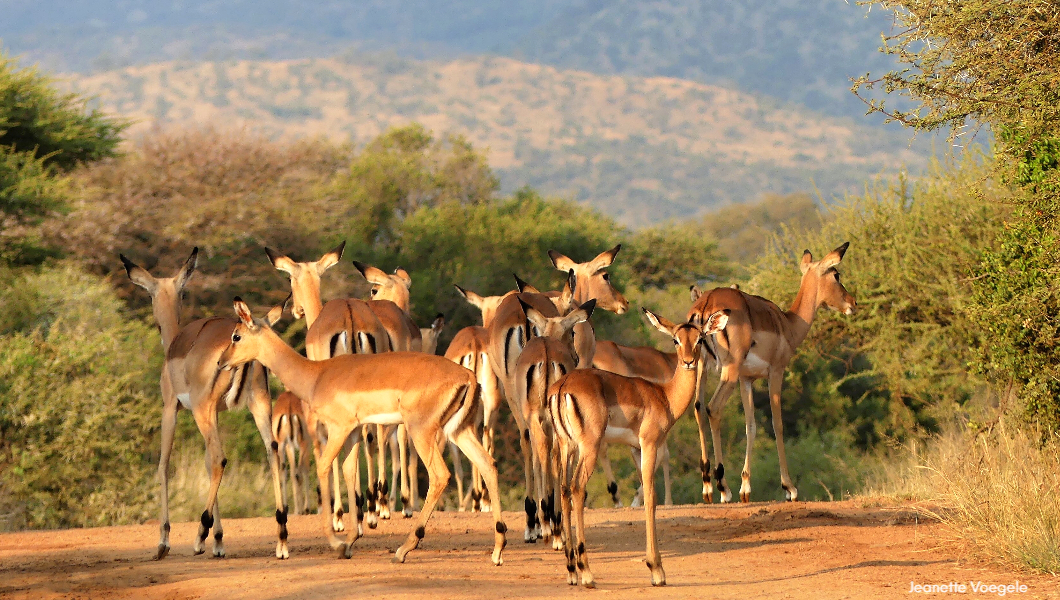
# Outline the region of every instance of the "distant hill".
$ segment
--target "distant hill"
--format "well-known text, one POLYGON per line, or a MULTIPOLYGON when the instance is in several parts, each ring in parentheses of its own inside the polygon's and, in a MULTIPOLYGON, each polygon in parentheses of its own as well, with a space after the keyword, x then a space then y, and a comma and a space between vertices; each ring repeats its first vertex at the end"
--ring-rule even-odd
POLYGON ((0 0, 0 37, 7 48, 51 69, 82 72, 169 60, 284 59, 333 56, 349 48, 392 51, 403 57, 444 59, 487 53, 598 73, 677 77, 765 94, 821 112, 856 117, 864 113, 863 105, 848 92, 850 76, 887 69, 893 59, 877 52, 881 32, 890 30, 890 15, 878 9, 872 12, 850 0, 657 0, 650 2, 627 0, 335 0, 299 3, 293 0, 184 0, 178 3, 135 0, 0 0))
POLYGON ((279 61, 171 62, 127 68, 69 79, 70 87, 97 97, 105 109, 139 120, 132 133, 160 124, 188 126, 212 123, 227 127, 245 127, 276 137, 323 135, 362 144, 392 125, 418 121, 437 132, 465 134, 476 146, 487 149, 507 191, 528 184, 548 192, 572 195, 633 226, 701 213, 711 207, 756 199, 763 194, 808 191, 816 185, 825 196, 860 187, 867 177, 908 164, 915 169, 924 162, 923 148, 909 149, 906 137, 859 125, 848 119, 833 119, 726 88, 670 78, 603 76, 498 58, 469 58, 443 62, 421 62, 371 54, 355 54, 346 58, 279 61))

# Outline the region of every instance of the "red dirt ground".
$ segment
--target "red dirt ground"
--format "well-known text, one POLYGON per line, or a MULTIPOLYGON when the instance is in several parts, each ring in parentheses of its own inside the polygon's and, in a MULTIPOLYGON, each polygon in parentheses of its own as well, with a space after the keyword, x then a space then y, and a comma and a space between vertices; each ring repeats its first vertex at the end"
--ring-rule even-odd
POLYGON ((275 522, 265 518, 224 520, 227 559, 192 556, 191 546, 197 523, 173 524, 171 554, 161 562, 152 561, 158 534, 157 524, 75 530, 25 532, 0 535, 0 598, 154 598, 170 600, 201 598, 305 599, 359 597, 496 599, 607 596, 622 598, 825 598, 995 597, 999 594, 910 594, 910 584, 945 584, 953 581, 1027 585, 1027 592, 1007 595, 1016 598, 1060 598, 1060 580, 1048 576, 1020 574, 960 558, 937 543, 946 531, 940 524, 918 520, 908 507, 873 507, 858 501, 823 503, 677 506, 659 508, 658 529, 668 586, 652 589, 644 558, 644 515, 641 509, 600 509, 587 512, 589 559, 599 588, 591 590, 567 586, 564 557, 543 544, 523 544, 521 513, 504 513, 510 531, 504 566, 494 567, 489 560, 493 527, 489 514, 435 513, 420 549, 410 554, 405 565, 392 565, 390 556, 414 525, 408 520, 387 521, 358 541, 353 560, 339 560, 326 544, 316 515, 290 518, 291 559, 285 562, 273 558, 275 522))

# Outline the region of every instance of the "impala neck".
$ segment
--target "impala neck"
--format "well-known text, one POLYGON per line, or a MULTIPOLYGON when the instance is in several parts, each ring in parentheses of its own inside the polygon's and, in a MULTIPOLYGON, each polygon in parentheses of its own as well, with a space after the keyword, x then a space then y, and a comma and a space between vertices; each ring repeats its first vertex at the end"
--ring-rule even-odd
POLYGON ((304 286, 309 289, 301 290, 299 302, 303 309, 307 328, 313 324, 322 311, 322 303, 320 294, 319 283, 315 286, 304 286))
POLYGON ((802 277, 799 291, 790 308, 786 313, 790 327, 791 334, 789 341, 793 348, 799 345, 807 336, 820 304, 817 295, 816 281, 807 274, 802 277))
POLYGON ((699 367, 698 362, 696 368, 691 370, 683 368, 678 359, 678 365, 671 380, 661 386, 670 408, 671 415, 674 420, 683 415, 696 396, 699 367))
POLYGON ((268 329, 262 333, 263 338, 259 353, 255 359, 277 375, 286 388, 308 404, 313 404, 313 393, 316 380, 320 372, 324 367, 324 361, 312 361, 304 357, 289 346, 272 329, 268 329))
POLYGON ((176 298, 154 298, 152 309, 157 323, 158 323, 164 352, 168 353, 168 349, 180 330, 179 319, 180 310, 179 291, 176 298))

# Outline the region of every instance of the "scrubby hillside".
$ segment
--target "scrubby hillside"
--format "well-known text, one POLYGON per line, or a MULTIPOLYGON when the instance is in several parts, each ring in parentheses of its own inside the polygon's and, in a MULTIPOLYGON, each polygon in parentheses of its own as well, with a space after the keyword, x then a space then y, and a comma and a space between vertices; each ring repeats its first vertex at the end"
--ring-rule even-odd
POLYGON ((722 87, 669 78, 602 76, 497 58, 469 58, 446 62, 421 62, 374 55, 350 55, 346 60, 322 59, 190 63, 172 62, 128 68, 72 79, 72 88, 98 97, 104 108, 139 120, 131 132, 143 132, 158 122, 185 125, 212 123, 252 129, 274 137, 321 136, 363 144, 392 125, 420 122, 434 130, 464 133, 475 146, 489 149, 489 163, 496 168, 506 192, 529 184, 548 193, 571 195, 633 225, 692 215, 719 205, 752 200, 767 192, 785 193, 818 188, 827 197, 859 186, 866 176, 922 163, 922 153, 910 148, 906 139, 839 119, 832 119, 722 87))

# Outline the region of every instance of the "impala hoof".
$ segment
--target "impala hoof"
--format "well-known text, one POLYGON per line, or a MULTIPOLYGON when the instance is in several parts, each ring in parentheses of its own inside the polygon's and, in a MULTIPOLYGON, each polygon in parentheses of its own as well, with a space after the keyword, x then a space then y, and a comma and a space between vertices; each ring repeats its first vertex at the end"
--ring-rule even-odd
POLYGON ((284 542, 278 542, 276 550, 276 558, 283 560, 289 558, 289 550, 287 546, 284 542))
POLYGON ((336 547, 337 553, 339 559, 347 559, 351 557, 347 555, 348 544, 342 543, 336 547))
POLYGON ((741 492, 740 495, 740 502, 743 503, 749 503, 750 501, 750 493, 748 492, 741 492))
POLYGON ((161 543, 158 546, 156 555, 155 560, 160 560, 169 554, 170 548, 169 544, 161 543))
POLYGON ((222 548, 216 548, 218 549, 214 549, 212 554, 214 558, 224 558, 225 556, 225 550, 222 548))
POLYGON ((404 508, 402 512, 404 518, 409 519, 407 518, 412 518, 413 514, 411 508, 404 508))

